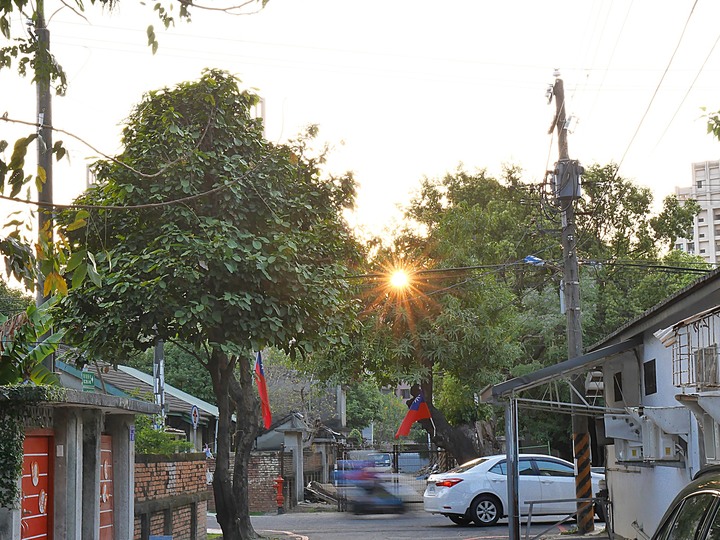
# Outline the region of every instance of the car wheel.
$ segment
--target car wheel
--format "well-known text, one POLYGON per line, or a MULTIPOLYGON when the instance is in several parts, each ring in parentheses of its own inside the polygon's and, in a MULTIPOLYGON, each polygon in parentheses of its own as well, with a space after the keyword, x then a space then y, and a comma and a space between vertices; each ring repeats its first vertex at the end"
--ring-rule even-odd
POLYGON ((498 500, 491 496, 487 495, 481 495, 475 498, 470 507, 470 515, 475 523, 480 526, 490 526, 497 523, 501 516, 501 506, 498 500))
POLYGON ((474 522, 473 520, 465 515, 451 514, 446 515, 451 521, 457 525, 462 526, 467 526, 474 522))

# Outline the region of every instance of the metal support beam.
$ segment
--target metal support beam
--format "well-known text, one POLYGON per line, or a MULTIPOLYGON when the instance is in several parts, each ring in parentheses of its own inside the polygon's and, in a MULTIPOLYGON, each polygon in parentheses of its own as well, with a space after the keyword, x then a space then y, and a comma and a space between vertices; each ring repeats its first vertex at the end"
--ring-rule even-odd
POLYGON ((519 480, 518 463, 517 415, 517 405, 514 396, 511 396, 505 407, 505 428, 508 482, 507 481, 508 501, 508 506, 507 510, 508 516, 509 536, 509 540, 520 540, 519 502, 518 493, 519 480))

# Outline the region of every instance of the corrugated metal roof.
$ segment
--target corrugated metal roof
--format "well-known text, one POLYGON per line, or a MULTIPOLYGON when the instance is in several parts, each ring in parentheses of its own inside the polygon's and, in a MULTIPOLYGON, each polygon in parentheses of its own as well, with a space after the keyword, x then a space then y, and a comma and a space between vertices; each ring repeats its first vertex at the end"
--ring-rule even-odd
MULTIPOLYGON (((166 383, 165 386, 166 400, 168 395, 175 397, 191 405, 197 406, 200 411, 206 413, 210 416, 217 418, 219 414, 218 408, 211 404, 193 396, 173 386, 166 383)), ((147 383, 152 389, 153 385, 153 376, 150 375, 128 366, 118 366, 118 370, 147 383)))

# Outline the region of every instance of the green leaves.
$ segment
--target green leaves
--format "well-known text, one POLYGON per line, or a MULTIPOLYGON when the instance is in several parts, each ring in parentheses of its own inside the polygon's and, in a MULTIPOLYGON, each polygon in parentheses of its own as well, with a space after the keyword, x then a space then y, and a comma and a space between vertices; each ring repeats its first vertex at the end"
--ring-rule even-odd
POLYGON ((153 25, 149 25, 146 30, 148 47, 150 45, 153 55, 156 54, 159 45, 155 34, 153 25))
POLYGON ((57 298, 52 298, 41 306, 30 305, 23 314, 16 315, 10 322, 6 321, 1 330, 2 338, 0 345, 0 386, 28 381, 32 381, 36 384, 57 384, 59 381, 56 376, 43 367, 42 363, 47 357, 55 352, 64 335, 62 331, 49 334, 52 329, 52 320, 51 311, 57 302, 57 298))
POLYGON ((318 341, 336 340, 339 329, 352 318, 352 310, 342 310, 349 289, 343 284, 328 285, 327 280, 347 271, 342 262, 358 256, 357 245, 352 241, 337 205, 328 203, 350 192, 353 186, 322 179, 312 163, 301 158, 291 166, 291 155, 308 155, 308 151, 299 149, 293 154, 264 140, 261 126, 251 118, 250 107, 256 97, 239 89, 236 79, 222 71, 207 71, 200 80, 149 94, 133 111, 123 132, 125 150, 117 159, 137 170, 162 172, 143 178, 112 162, 97 163, 97 182, 79 202, 92 206, 113 206, 165 201, 165 206, 143 211, 94 211, 84 214, 66 212, 57 217, 61 230, 68 238, 74 254, 67 263, 73 274, 73 287, 63 305, 63 320, 71 329, 68 339, 113 357, 149 343, 155 326, 167 337, 178 337, 194 347, 210 341, 222 351, 248 349, 255 344, 273 344, 289 350, 292 337, 305 351, 312 351, 318 341), (171 203, 188 195, 196 196, 182 204, 171 203))

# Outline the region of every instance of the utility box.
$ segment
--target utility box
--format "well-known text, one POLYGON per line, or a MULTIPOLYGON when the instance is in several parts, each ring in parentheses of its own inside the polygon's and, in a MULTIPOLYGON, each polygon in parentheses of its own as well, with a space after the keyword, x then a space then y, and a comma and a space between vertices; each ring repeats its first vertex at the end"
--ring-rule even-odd
POLYGON ((644 457, 643 452, 643 447, 642 443, 635 441, 631 441, 620 439, 615 439, 615 444, 616 458, 618 462, 638 462, 643 461, 644 457))
POLYGON ((553 172, 553 191, 557 199, 568 199, 573 200, 581 197, 580 177, 584 173, 584 169, 577 160, 560 160, 555 164, 555 168, 553 172))

